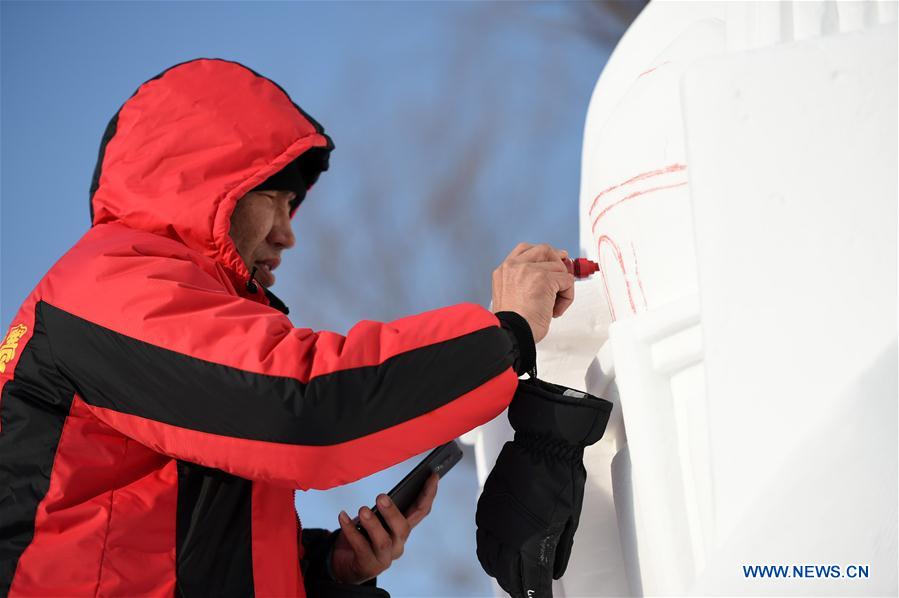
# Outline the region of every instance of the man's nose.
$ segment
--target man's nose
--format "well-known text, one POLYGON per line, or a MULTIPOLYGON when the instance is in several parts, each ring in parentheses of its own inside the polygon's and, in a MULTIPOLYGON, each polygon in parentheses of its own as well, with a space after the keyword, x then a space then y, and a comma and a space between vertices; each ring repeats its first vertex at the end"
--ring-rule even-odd
POLYGON ((271 244, 283 249, 289 249, 294 246, 296 240, 291 226, 291 222, 288 215, 279 214, 275 219, 273 226, 268 239, 271 244))

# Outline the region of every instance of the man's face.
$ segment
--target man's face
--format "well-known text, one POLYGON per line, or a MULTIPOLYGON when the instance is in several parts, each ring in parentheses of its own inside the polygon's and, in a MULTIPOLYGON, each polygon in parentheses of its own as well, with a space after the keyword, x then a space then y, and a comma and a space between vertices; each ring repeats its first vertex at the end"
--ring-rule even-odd
POLYGON ((250 271, 257 267, 255 279, 265 287, 270 287, 276 281, 272 272, 280 263, 282 250, 291 248, 296 242, 290 223, 290 203, 296 194, 289 191, 264 191, 249 192, 239 200, 231 217, 230 233, 238 253, 250 271))

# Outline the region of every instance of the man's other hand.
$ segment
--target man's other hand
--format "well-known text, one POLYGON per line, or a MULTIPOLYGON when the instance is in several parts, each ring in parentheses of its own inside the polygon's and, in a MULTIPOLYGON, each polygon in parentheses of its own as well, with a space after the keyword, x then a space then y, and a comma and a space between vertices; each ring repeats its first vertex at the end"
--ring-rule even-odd
POLYGON ((385 493, 377 497, 378 509, 391 529, 385 529, 369 507, 362 507, 359 511, 359 521, 369 536, 370 542, 357 530, 354 523, 343 510, 338 517, 341 533, 336 538, 331 559, 331 570, 336 580, 343 583, 358 584, 377 576, 390 567, 393 561, 402 556, 405 544, 412 529, 429 514, 436 494, 439 477, 433 473, 426 483, 421 494, 405 516, 385 493))
POLYGON ((493 312, 513 311, 524 317, 530 326, 535 343, 543 339, 548 332, 551 319, 562 315, 574 300, 574 276, 569 273, 562 258, 568 257, 567 251, 554 248, 547 244, 534 245, 520 242, 493 273, 493 312))

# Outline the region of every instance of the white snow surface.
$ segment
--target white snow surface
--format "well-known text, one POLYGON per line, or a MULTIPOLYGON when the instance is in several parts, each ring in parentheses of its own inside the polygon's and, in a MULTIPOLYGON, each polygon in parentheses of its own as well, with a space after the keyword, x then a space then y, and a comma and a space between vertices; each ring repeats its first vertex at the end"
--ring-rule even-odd
MULTIPOLYGON (((897 595, 897 401, 897 59, 897 2, 654 2, 650 3, 622 39, 600 77, 590 103, 585 126, 580 203, 580 247, 583 255, 600 262, 601 273, 576 285, 576 302, 537 347, 540 378, 600 395, 616 405, 604 438, 584 454, 588 475, 584 507, 568 572, 554 586, 554 596, 731 595, 897 595), (744 575, 744 566, 786 565, 791 577, 763 578, 744 575), (804 566, 840 566, 840 577, 797 577, 804 566), (846 577, 850 565, 867 566, 868 577, 846 577)), ((512 431, 504 416, 465 436, 475 446, 481 484, 512 431)))

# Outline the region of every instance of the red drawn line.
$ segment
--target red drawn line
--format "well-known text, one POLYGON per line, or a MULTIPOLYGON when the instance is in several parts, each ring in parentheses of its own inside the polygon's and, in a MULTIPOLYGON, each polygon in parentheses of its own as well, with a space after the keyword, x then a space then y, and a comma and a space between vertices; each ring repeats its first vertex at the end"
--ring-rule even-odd
POLYGON ((598 254, 598 261, 603 278, 603 282, 608 303, 613 321, 615 321, 616 317, 614 307, 611 296, 609 292, 607 276, 602 266, 602 258, 601 251, 603 242, 607 242, 612 248, 620 268, 625 284, 630 305, 633 313, 636 314, 636 305, 633 296, 621 252, 613 240, 608 235, 601 235, 597 242, 598 254))
POLYGON ((634 260, 635 271, 635 275, 640 290, 644 305, 644 308, 648 310, 648 305, 646 297, 644 288, 639 273, 639 267, 634 244, 631 242, 632 253, 634 260))
POLYGON ((637 80, 638 79, 644 75, 654 71, 662 66, 663 66, 670 63, 670 61, 664 61, 664 62, 641 73, 637 76, 637 80))
POLYGON ((672 172, 680 171, 686 169, 686 165, 675 163, 660 169, 645 172, 637 175, 621 183, 617 184, 602 191, 596 196, 592 203, 588 213, 592 213, 599 199, 607 193, 626 185, 655 176, 672 172))
POLYGON ((602 277, 603 284, 608 307, 609 307, 611 318, 613 322, 616 321, 616 316, 610 292, 609 291, 607 279, 606 274, 602 266, 602 261, 601 256, 598 256, 597 261, 599 265, 599 271, 602 277))
POLYGON ((644 194, 656 191, 674 188, 681 186, 686 185, 688 181, 683 181, 683 182, 651 188, 635 192, 609 205, 601 211, 593 222, 591 231, 595 233, 596 226, 600 218, 613 208, 624 202, 644 194))

